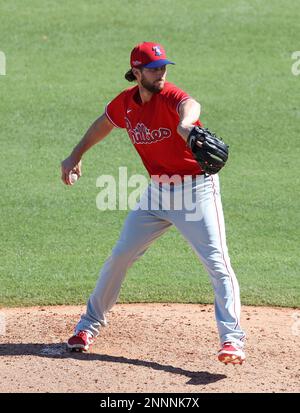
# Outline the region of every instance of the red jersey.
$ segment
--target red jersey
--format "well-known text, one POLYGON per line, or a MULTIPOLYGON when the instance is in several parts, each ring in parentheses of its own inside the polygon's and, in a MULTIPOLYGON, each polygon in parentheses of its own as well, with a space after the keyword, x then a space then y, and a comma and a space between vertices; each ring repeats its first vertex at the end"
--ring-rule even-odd
MULTIPOLYGON (((150 176, 155 175, 165 175, 169 176, 176 175, 193 175, 202 174, 201 169, 183 138, 177 132, 177 128, 179 121, 179 115, 178 110, 180 103, 191 97, 172 83, 166 82, 162 91, 153 95, 150 101, 142 104, 137 85, 122 92, 107 105, 105 111, 108 118, 115 127, 122 128, 126 128, 132 143, 139 154, 150 176)), ((201 127, 200 120, 195 123, 201 127)))

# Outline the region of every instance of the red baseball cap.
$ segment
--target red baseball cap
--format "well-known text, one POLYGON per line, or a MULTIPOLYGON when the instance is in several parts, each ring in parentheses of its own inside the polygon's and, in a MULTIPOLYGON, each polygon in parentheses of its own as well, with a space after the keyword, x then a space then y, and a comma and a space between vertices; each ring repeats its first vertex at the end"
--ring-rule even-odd
POLYGON ((160 44, 151 42, 143 42, 134 47, 134 48, 131 52, 130 60, 130 64, 132 68, 141 66, 147 68, 155 68, 163 66, 169 64, 176 64, 170 61, 166 58, 166 54, 164 48, 160 44))

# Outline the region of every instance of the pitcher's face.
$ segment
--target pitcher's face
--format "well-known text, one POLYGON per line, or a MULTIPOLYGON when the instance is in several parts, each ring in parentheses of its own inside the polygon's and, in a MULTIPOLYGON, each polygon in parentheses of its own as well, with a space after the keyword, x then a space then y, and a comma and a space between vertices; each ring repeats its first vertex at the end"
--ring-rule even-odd
POLYGON ((143 68, 139 70, 135 73, 138 83, 139 83, 147 90, 152 93, 159 93, 163 88, 166 80, 167 70, 166 65, 165 65, 158 68, 143 68))

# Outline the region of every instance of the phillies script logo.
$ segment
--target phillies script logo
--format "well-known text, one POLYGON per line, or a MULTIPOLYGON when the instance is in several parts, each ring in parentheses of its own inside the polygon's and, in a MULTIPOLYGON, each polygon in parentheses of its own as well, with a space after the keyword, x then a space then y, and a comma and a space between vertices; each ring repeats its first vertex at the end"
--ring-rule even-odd
POLYGON ((125 118, 126 122, 126 127, 129 135, 131 139, 134 144, 149 144, 156 143, 171 136, 171 130, 167 128, 163 128, 155 129, 151 131, 142 123, 138 123, 135 128, 132 128, 131 124, 128 118, 125 118))

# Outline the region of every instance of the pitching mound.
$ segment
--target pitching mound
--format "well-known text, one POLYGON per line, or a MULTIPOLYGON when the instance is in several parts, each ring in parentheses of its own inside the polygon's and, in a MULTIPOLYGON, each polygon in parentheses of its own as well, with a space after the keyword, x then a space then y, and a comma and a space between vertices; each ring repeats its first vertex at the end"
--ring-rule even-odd
POLYGON ((299 358, 300 310, 281 308, 243 307, 242 324, 248 336, 246 349, 247 361, 241 366, 224 365, 218 361, 216 356, 219 346, 213 307, 208 305, 164 304, 131 304, 129 305, 116 305, 109 315, 109 326, 103 330, 89 354, 70 353, 66 351, 65 341, 71 333, 85 307, 64 306, 50 307, 1 309, 2 330, 0 336, 0 361, 1 371, 0 392, 103 392, 107 393, 120 392, 182 392, 186 393, 215 392, 300 392, 299 358))

